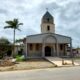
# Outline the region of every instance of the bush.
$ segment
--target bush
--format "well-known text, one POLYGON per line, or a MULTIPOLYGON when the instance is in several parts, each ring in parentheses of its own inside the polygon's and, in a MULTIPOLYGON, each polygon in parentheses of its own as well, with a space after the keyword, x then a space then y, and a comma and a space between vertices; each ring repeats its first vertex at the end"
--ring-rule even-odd
POLYGON ((0 54, 0 59, 4 58, 2 57, 4 56, 0 54))
POLYGON ((22 55, 17 55, 16 57, 16 61, 24 61, 25 60, 24 55, 20 56, 22 55))

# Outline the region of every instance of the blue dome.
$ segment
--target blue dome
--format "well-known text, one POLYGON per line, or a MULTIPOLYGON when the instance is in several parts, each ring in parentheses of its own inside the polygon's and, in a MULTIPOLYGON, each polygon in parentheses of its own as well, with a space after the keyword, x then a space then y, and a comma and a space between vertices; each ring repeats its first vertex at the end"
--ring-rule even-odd
POLYGON ((53 16, 47 11, 44 15, 42 19, 42 22, 45 23, 53 23, 53 16))

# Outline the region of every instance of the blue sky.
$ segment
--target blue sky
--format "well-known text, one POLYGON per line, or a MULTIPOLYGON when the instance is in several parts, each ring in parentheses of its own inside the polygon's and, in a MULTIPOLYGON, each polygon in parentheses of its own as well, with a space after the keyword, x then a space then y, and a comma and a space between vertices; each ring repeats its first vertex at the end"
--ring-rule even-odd
POLYGON ((25 25, 21 26, 20 25, 21 32, 17 31, 16 34, 16 39, 22 38, 26 36, 27 35, 35 34, 40 33, 40 29, 41 19, 43 15, 46 11, 46 8, 48 8, 50 13, 54 16, 55 25, 56 29, 56 33, 59 34, 60 34, 72 37, 73 42, 73 46, 76 47, 80 47, 80 0, 0 0, 0 37, 5 37, 9 39, 11 42, 13 38, 13 30, 9 29, 5 29, 4 31, 4 26, 6 25, 5 22, 7 20, 11 20, 15 18, 18 18, 20 22, 21 22, 25 25))

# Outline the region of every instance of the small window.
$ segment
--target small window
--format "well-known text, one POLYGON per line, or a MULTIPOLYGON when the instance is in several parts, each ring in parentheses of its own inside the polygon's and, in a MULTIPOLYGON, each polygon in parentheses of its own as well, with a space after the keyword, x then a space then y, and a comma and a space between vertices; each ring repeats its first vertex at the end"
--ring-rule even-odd
POLYGON ((64 49, 63 48, 63 45, 61 43, 60 45, 60 50, 64 49))
POLYGON ((34 49, 33 48, 33 45, 31 43, 30 45, 30 50, 34 49))
POLYGON ((39 50, 39 44, 36 44, 36 50, 39 50))
POLYGON ((50 26, 47 26, 47 30, 49 31, 50 30, 50 26))

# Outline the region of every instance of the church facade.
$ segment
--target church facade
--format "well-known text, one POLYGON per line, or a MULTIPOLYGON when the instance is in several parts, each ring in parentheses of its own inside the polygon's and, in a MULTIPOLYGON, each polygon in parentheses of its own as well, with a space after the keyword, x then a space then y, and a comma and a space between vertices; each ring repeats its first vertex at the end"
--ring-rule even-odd
POLYGON ((72 42, 71 37, 65 36, 58 34, 55 33, 55 28, 54 19, 52 15, 47 11, 43 16, 41 22, 41 34, 31 35, 26 37, 25 43, 24 46, 25 44, 25 49, 24 49, 26 56, 26 58, 34 58, 49 57, 55 57, 55 56, 59 57, 64 56, 71 55, 72 51, 72 42), (70 53, 67 54, 67 49, 68 45, 70 48, 70 53))

